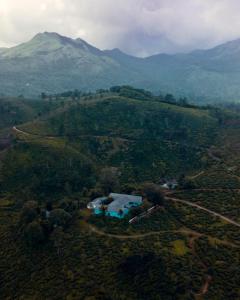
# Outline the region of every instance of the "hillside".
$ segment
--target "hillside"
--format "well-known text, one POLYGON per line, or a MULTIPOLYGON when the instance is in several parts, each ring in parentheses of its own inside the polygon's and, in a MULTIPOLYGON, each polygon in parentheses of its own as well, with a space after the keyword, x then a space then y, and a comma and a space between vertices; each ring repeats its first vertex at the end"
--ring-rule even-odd
POLYGON ((0 129, 5 129, 3 128, 11 127, 14 125, 23 123, 31 120, 35 117, 37 116, 37 108, 34 102, 28 101, 22 100, 24 99, 10 98, 1 98, 0 101, 0 129))
MULTIPOLYGON (((134 184, 149 180, 158 182, 164 177, 171 178, 203 168, 206 164, 206 152, 217 136, 218 120, 210 110, 191 107, 185 107, 159 101, 153 97, 146 100, 141 100, 122 96, 118 93, 106 93, 105 95, 97 94, 89 99, 80 98, 80 100, 65 100, 65 104, 24 124, 17 127, 15 146, 7 155, 3 164, 3 189, 14 191, 25 189, 25 195, 33 195, 38 198, 48 190, 48 196, 66 193, 69 187, 74 193, 83 187, 91 187, 98 178, 100 170, 107 167, 117 169, 120 175, 121 184, 130 183, 134 184), (28 184, 29 176, 36 179, 28 184), (86 175, 87 171, 89 179, 83 179, 86 175), (85 171, 81 175, 81 169, 85 171)), ((129 94, 134 90, 129 89, 129 94)))
MULTIPOLYGON (((38 100, 5 98, 0 101, 0 110, 3 116, 1 126, 4 133, 11 136, 9 144, 0 154, 0 294, 3 299, 112 300, 163 300, 239 299, 239 284, 240 276, 238 268, 239 256, 239 200, 240 177, 239 132, 240 116, 238 106, 223 108, 192 106, 183 101, 170 103, 145 91, 124 86, 101 92, 76 97, 77 91, 38 100), (122 220, 93 215, 86 208, 88 201, 109 191, 140 194, 145 197, 146 182, 158 184, 164 179, 179 178, 180 186, 175 190, 165 192, 163 206, 157 207, 149 214, 135 223, 129 224, 131 214, 122 220), (46 218, 46 208, 51 211, 50 218, 46 218)), ((147 195, 142 209, 146 210, 154 204, 147 195)))
POLYGON ((188 54, 181 54, 171 55, 161 54, 145 58, 137 58, 126 54, 117 49, 102 51, 92 46, 80 39, 71 39, 58 34, 45 32, 37 35, 30 41, 12 48, 4 48, 0 50, 0 78, 1 82, 0 93, 7 95, 14 95, 37 96, 43 92, 52 94, 69 90, 79 89, 83 91, 94 91, 101 88, 109 88, 110 86, 128 84, 141 88, 145 88, 156 93, 172 93, 178 96, 186 96, 193 101, 206 102, 239 101, 240 97, 240 90, 239 86, 240 70, 238 62, 240 40, 233 41, 209 50, 198 50, 188 54))
MULTIPOLYGON (((44 198, 53 196, 57 198, 64 194, 74 193, 85 187, 92 188, 98 181, 102 168, 113 168, 118 171, 120 184, 138 184, 145 181, 161 182, 163 178, 177 178, 183 174, 190 174, 209 167, 209 157, 214 157, 211 151, 220 143, 225 135, 225 126, 228 130, 239 123, 239 114, 230 110, 192 106, 184 102, 170 103, 143 90, 137 90, 130 87, 116 87, 108 91, 100 92, 89 96, 69 97, 60 96, 47 98, 45 100, 3 99, 0 103, 0 110, 4 116, 1 120, 2 150, 10 148, 8 152, 4 151, 4 158, 2 162, 1 182, 2 190, 6 192, 11 191, 16 195, 24 190, 24 197, 44 198)), ((224 154, 225 159, 229 159, 229 155, 224 154)))
POLYGON ((11 97, 0 97, 0 130, 8 128, 12 128, 12 126, 30 121, 53 110, 54 110, 61 106, 61 102, 43 101, 34 99, 30 100, 31 99, 25 99, 20 96, 15 98, 11 97))

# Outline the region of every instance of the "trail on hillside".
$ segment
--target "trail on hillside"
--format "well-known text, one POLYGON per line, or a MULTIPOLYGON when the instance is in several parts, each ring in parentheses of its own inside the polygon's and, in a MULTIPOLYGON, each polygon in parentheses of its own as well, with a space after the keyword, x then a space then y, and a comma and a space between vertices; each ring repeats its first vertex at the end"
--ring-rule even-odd
POLYGON ((203 296, 207 294, 209 287, 210 284, 213 279, 212 276, 208 275, 208 268, 207 266, 202 260, 199 256, 195 248, 195 244, 196 240, 200 237, 194 236, 192 236, 189 241, 189 248, 190 248, 192 253, 197 259, 198 260, 205 271, 207 275, 205 276, 203 284, 199 292, 195 294, 196 300, 198 299, 202 299, 203 296))
POLYGON ((127 239, 139 239, 151 236, 163 234, 174 233, 180 233, 188 235, 190 235, 198 237, 203 236, 203 235, 197 232, 191 230, 185 229, 173 230, 157 231, 153 231, 148 233, 136 234, 127 235, 115 234, 108 233, 99 229, 96 227, 88 223, 87 224, 87 225, 90 230, 91 231, 99 235, 106 236, 108 237, 122 240, 127 239))
POLYGON ((30 135, 30 134, 21 130, 20 130, 15 126, 11 129, 14 129, 12 130, 18 133, 20 133, 26 135, 30 135))
POLYGON ((206 237, 212 239, 214 238, 214 239, 217 243, 235 248, 240 248, 240 246, 236 245, 235 244, 225 240, 221 240, 217 238, 212 237, 212 236, 202 233, 186 228, 179 229, 175 230, 165 230, 148 232, 148 233, 126 235, 122 234, 113 234, 109 233, 97 228, 97 227, 85 221, 85 224, 90 231, 99 235, 117 239, 121 240, 136 239, 141 239, 152 236, 164 234, 175 234, 173 233, 186 235, 190 237, 191 237, 191 239, 195 240, 202 237, 206 237))
POLYGON ((176 198, 167 196, 166 199, 171 201, 180 203, 196 208, 204 211, 229 223, 240 228, 240 223, 237 222, 231 219, 230 218, 223 215, 221 215, 221 214, 206 208, 198 204, 190 202, 190 201, 183 200, 176 198))
POLYGON ((202 171, 197 174, 192 176, 189 176, 189 179, 193 180, 199 177, 205 173, 205 171, 202 171))

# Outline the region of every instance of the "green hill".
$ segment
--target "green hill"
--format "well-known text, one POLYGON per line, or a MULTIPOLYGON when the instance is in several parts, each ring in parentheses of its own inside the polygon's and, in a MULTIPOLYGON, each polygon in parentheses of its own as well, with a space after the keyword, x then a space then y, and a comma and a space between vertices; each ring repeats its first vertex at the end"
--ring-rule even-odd
MULTIPOLYGON (((191 172, 203 168, 206 164, 206 151, 217 137, 218 121, 210 109, 176 105, 162 102, 154 97, 143 100, 128 98, 117 93, 107 93, 103 96, 98 93, 90 99, 80 98, 80 100, 65 100, 66 104, 48 112, 31 121, 16 127, 26 133, 17 133, 15 146, 8 154, 5 160, 4 165, 8 171, 3 172, 3 185, 8 190, 22 190, 24 186, 31 191, 30 194, 38 197, 47 190, 51 193, 66 193, 64 181, 75 192, 86 186, 92 186, 97 181, 100 170, 107 167, 113 167, 117 169, 122 183, 139 183, 145 181, 153 181, 158 182, 164 177, 177 177, 181 174, 191 172), (85 175, 83 171, 85 167, 81 168, 76 161, 83 162, 89 161, 93 167, 90 175, 85 175), (33 187, 27 183, 29 176, 35 178, 33 187), (72 177, 71 173, 78 177, 79 183, 72 177), (51 182, 55 187, 47 188, 49 183, 45 182, 51 182), (62 183, 55 178, 61 178, 62 183), (92 177, 87 183, 88 176, 92 177), (67 170, 63 169, 66 164, 67 170), (81 177, 87 176, 86 180, 81 177)), ((52 106, 58 106, 53 102, 52 106)))

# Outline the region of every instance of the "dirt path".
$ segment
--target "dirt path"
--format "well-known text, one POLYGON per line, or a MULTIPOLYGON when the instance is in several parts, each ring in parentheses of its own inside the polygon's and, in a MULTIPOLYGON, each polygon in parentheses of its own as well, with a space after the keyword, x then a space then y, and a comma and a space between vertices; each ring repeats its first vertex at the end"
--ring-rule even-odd
POLYGON ((199 293, 195 294, 196 300, 198 300, 203 299, 203 295, 204 297, 208 292, 211 281, 213 280, 212 276, 208 275, 206 278, 206 279, 199 293))
MULTIPOLYGON (((224 192, 229 191, 240 192, 240 189, 238 188, 233 189, 235 188, 197 188, 195 189, 191 189, 190 192, 224 192)), ((186 192, 186 190, 177 190, 173 191, 168 191, 164 193, 167 195, 175 194, 179 193, 186 192)))
MULTIPOLYGON (((168 231, 157 231, 146 233, 141 234, 125 235, 112 234, 104 232, 92 225, 88 223, 86 223, 91 232, 95 233, 99 235, 117 239, 122 240, 136 239, 140 239, 156 235, 171 233, 177 233, 183 234, 189 236, 189 247, 192 253, 198 260, 207 274, 203 277, 204 281, 202 286, 199 292, 195 294, 195 300, 201 300, 207 294, 211 283, 214 278, 208 274, 208 267, 201 259, 197 253, 195 247, 195 241, 204 236, 209 238, 213 238, 211 236, 199 233, 195 231, 188 229, 183 229, 168 231)), ((176 198, 166 197, 166 199, 177 202, 194 207, 198 209, 203 210, 228 222, 240 228, 240 224, 220 214, 210 210, 197 204, 192 203, 188 201, 182 200, 176 198)), ((227 241, 223 240, 215 239, 218 243, 225 245, 239 248, 239 246, 227 241)))
POLYGON ((155 231, 147 233, 139 234, 126 235, 116 234, 111 234, 101 230, 92 225, 88 223, 86 223, 91 232, 93 232, 99 235, 106 236, 112 238, 123 240, 128 239, 140 239, 156 235, 171 233, 179 233, 192 236, 199 237, 203 236, 203 235, 197 232, 191 230, 185 229, 174 230, 164 231, 155 231))
MULTIPOLYGON (((52 139, 56 139, 63 138, 65 137, 61 135, 44 135, 28 132, 18 129, 15 125, 12 129, 14 132, 22 134, 26 136, 32 136, 36 138, 52 139)), ((98 139, 106 138, 113 138, 118 141, 123 143, 126 142, 131 142, 134 140, 124 138, 111 136, 101 135, 76 135, 77 138, 90 138, 90 137, 98 139)))
POLYGON ((18 133, 20 133, 26 135, 30 135, 30 134, 21 130, 20 130, 15 126, 11 129, 14 129, 12 130, 18 133))
MULTIPOLYGON (((213 239, 214 238, 212 236, 197 232, 197 231, 192 230, 185 228, 179 229, 177 230, 155 231, 147 233, 137 234, 126 235, 122 234, 114 234, 108 233, 99 229, 93 225, 85 221, 84 223, 90 231, 99 235, 117 239, 121 240, 140 239, 141 239, 152 236, 164 234, 175 234, 173 233, 186 235, 190 237, 189 246, 189 248, 193 250, 195 240, 196 240, 201 237, 205 237, 213 239)), ((240 248, 239 246, 232 243, 228 241, 215 238, 214 239, 215 239, 217 243, 227 246, 230 246, 234 248, 240 248)))
POLYGON ((208 149, 208 152, 207 152, 210 158, 215 161, 220 163, 222 160, 213 153, 213 149, 209 148, 211 149, 208 149))
POLYGON ((53 139, 58 137, 48 136, 40 135, 24 131, 23 131, 19 129, 18 129, 15 125, 12 129, 14 132, 22 134, 26 136, 33 137, 34 137, 34 139, 44 138, 47 139, 53 139))
MULTIPOLYGON (((172 201, 190 206, 204 211, 229 223, 240 228, 240 223, 237 222, 214 211, 213 211, 202 206, 188 201, 175 198, 167 196, 166 199, 172 201)), ((207 274, 203 285, 199 293, 195 294, 196 300, 201 299, 208 293, 209 287, 213 279, 209 274, 207 274)), ((206 265, 200 258, 196 252, 195 247, 195 242, 198 237, 193 235, 189 242, 189 246, 192 251, 193 255, 197 257, 204 269, 208 272, 208 268, 206 265)), ((226 245, 230 245, 235 247, 239 247, 227 241, 221 241, 226 245)))
POLYGON ((195 294, 195 296, 196 300, 201 299, 202 299, 203 296, 207 294, 210 284, 213 279, 212 276, 211 276, 207 274, 208 270, 208 269, 207 265, 203 262, 197 253, 196 249, 195 248, 195 244, 196 240, 200 237, 194 236, 192 236, 189 241, 189 248, 190 248, 192 253, 197 259, 198 260, 205 271, 207 275, 205 276, 203 285, 202 286, 199 292, 195 294))
POLYGON ((205 171, 202 171, 197 174, 193 176, 189 176, 189 179, 193 180, 199 177, 205 173, 205 171))
POLYGON ((171 201, 184 204, 198 209, 207 212, 212 215, 221 219, 231 224, 240 228, 240 223, 237 222, 231 219, 216 212, 206 208, 198 204, 190 202, 191 201, 182 200, 175 198, 167 196, 166 199, 171 201))

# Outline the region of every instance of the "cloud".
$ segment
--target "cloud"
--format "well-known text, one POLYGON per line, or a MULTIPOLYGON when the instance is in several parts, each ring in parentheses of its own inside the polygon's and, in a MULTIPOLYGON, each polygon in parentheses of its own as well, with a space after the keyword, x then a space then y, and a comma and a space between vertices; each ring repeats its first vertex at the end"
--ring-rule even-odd
POLYGON ((188 51, 198 48, 207 48, 226 41, 240 37, 240 21, 239 14, 240 4, 239 0, 118 0, 35 0, 0 0, 0 47, 11 46, 27 40, 37 33, 45 31, 54 31, 74 38, 80 37, 102 49, 118 47, 129 53, 142 56, 162 52, 170 52, 188 51))

